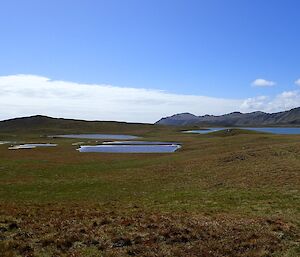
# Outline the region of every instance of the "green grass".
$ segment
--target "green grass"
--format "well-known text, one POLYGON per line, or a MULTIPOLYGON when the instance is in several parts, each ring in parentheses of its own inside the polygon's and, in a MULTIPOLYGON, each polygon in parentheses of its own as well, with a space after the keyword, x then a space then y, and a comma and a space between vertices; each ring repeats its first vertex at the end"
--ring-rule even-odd
MULTIPOLYGON (((220 132, 207 135, 185 134, 178 132, 178 128, 161 127, 157 131, 154 127, 144 132, 145 140, 172 141, 182 142, 183 148, 171 154, 120 154, 78 153, 70 143, 81 140, 63 139, 50 139, 40 138, 40 134, 28 134, 16 133, 16 138, 26 142, 54 142, 59 144, 57 148, 11 151, 7 150, 7 145, 0 145, 0 202, 7 206, 56 206, 65 205, 66 207, 78 204, 104 206, 116 206, 120 209, 129 210, 136 205, 144 212, 158 213, 183 213, 187 214, 200 213, 210 216, 217 215, 237 216, 247 218, 260 218, 267 219, 277 217, 299 228, 300 208, 300 136, 285 136, 247 132, 235 129, 230 133, 220 132)), ((298 245, 288 248, 292 255, 299 249, 298 245)), ((81 250, 88 253, 96 251, 93 246, 81 250)), ((2 134, 1 140, 10 139, 2 134)), ((128 135, 134 132, 127 129, 128 135)), ((140 129, 140 135, 144 135, 140 129)))
POLYGON ((241 210, 251 214, 254 205, 258 206, 261 199, 269 200, 274 208, 282 208, 282 213, 291 209, 284 206, 299 206, 299 179, 300 157, 299 136, 282 136, 236 133, 230 137, 216 135, 186 135, 178 133, 173 138, 174 133, 158 135, 151 139, 162 140, 179 141, 183 143, 183 148, 174 154, 116 154, 78 153, 75 148, 70 146, 74 140, 57 139, 53 141, 60 145, 54 149, 39 149, 19 151, 8 151, 6 145, 0 146, 1 159, 0 170, 0 199, 4 201, 28 201, 33 202, 70 201, 85 201, 93 196, 93 201, 103 201, 118 200, 121 204, 138 201, 145 206, 152 206, 151 202, 162 201, 160 208, 173 206, 196 209, 241 210), (237 202, 245 202, 244 208, 236 208, 237 202))

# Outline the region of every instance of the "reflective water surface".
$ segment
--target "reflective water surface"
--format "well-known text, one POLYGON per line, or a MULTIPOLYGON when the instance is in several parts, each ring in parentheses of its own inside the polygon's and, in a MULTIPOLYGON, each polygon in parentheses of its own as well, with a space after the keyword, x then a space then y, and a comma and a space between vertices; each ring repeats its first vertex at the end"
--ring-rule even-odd
POLYGON ((103 144, 116 145, 173 145, 177 144, 177 145, 180 143, 172 142, 168 142, 152 141, 112 141, 110 142, 103 142, 103 144))
MULTIPOLYGON (((237 129, 243 129, 256 131, 261 132, 276 134, 300 134, 300 126, 299 128, 293 127, 252 127, 241 127, 237 129)), ((228 129, 230 128, 226 128, 222 127, 224 128, 211 128, 200 130, 196 130, 184 131, 184 133, 190 133, 205 134, 213 132, 223 130, 228 129)))
POLYGON ((178 145, 108 145, 102 144, 104 145, 88 146, 82 146, 78 149, 76 149, 80 152, 91 152, 110 153, 170 153, 174 152, 182 146, 178 145))
POLYGON ((71 138, 88 139, 110 139, 123 140, 127 140, 139 138, 137 136, 127 135, 123 135, 117 134, 119 135, 111 134, 68 134, 64 135, 54 135, 49 137, 58 138, 71 138))
POLYGON ((38 143, 36 144, 32 143, 34 144, 22 144, 13 146, 8 148, 10 150, 26 149, 33 149, 37 147, 54 147, 58 145, 56 144, 50 144, 44 143, 46 144, 38 143))

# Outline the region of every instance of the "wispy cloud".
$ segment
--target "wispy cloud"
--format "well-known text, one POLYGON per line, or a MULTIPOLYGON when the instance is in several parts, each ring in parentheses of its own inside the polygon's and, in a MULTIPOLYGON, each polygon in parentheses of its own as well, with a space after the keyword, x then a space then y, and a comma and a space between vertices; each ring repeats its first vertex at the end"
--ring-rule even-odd
POLYGON ((252 86, 257 87, 270 87, 276 85, 276 82, 260 78, 258 79, 257 79, 252 82, 252 86))
POLYGON ((231 99, 217 98, 205 96, 176 94, 158 90, 115 86, 98 84, 86 84, 55 80, 40 76, 32 75, 14 75, 10 76, 0 76, 0 120, 17 117, 40 114, 56 117, 74 118, 92 120, 111 120, 141 122, 154 122, 162 117, 182 112, 190 112, 197 115, 210 114, 222 114, 234 111, 240 111, 247 112, 260 110, 269 112, 285 110, 291 108, 299 106, 300 100, 300 95, 299 91, 290 91, 284 92, 274 97, 262 96, 245 99, 231 99))
POLYGON ((299 79, 295 81, 295 84, 299 86, 300 86, 300 77, 299 79))

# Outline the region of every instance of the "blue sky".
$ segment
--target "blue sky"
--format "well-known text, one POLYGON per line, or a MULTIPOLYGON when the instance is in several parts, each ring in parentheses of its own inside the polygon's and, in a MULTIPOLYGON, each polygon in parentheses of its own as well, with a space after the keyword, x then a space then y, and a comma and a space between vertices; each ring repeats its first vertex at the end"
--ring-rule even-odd
MULTIPOLYGON (((226 99, 243 100, 262 97, 271 98, 260 109, 267 111, 278 111, 269 105, 277 96, 287 93, 299 96, 299 86, 295 82, 300 76, 299 62, 300 58, 300 39, 299 35, 300 21, 300 2, 296 0, 177 0, 42 0, 3 0, 0 4, 0 77, 24 74, 45 77, 55 81, 73 82, 84 85, 97 84, 125 88, 163 90, 171 94, 201 96, 226 99), (265 79, 271 86, 253 86, 252 82, 257 79, 265 79)), ((293 103, 282 104, 277 110, 293 107, 299 98, 292 98, 293 103)), ((191 110, 203 115, 202 109, 187 108, 175 110, 184 112, 191 110)), ((0 119, 23 113, 16 111, 0 119)), ((222 113, 222 106, 219 111, 212 108, 211 113, 222 113)), ((247 111, 258 109, 258 105, 244 110, 247 111)), ((112 115, 111 119, 125 119, 116 117, 112 115)), ((134 121, 134 116, 125 118, 134 121)), ((170 109, 168 113, 160 113, 166 115, 174 111, 170 109)), ((154 120, 158 115, 145 121, 154 120)), ((68 115, 56 113, 63 116, 68 115)))

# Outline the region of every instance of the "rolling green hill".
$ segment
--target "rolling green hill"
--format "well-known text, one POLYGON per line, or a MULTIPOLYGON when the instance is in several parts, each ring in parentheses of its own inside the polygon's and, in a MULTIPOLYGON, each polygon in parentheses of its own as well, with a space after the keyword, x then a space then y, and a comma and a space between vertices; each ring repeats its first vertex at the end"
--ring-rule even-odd
POLYGON ((24 134, 31 133, 74 133, 131 133, 139 134, 151 131, 151 130, 159 128, 159 126, 151 124, 132 123, 109 121, 91 121, 68 119, 59 118, 55 118, 39 115, 34 116, 25 117, 6 120, 4 121, 0 121, 0 133, 20 133, 24 134))

